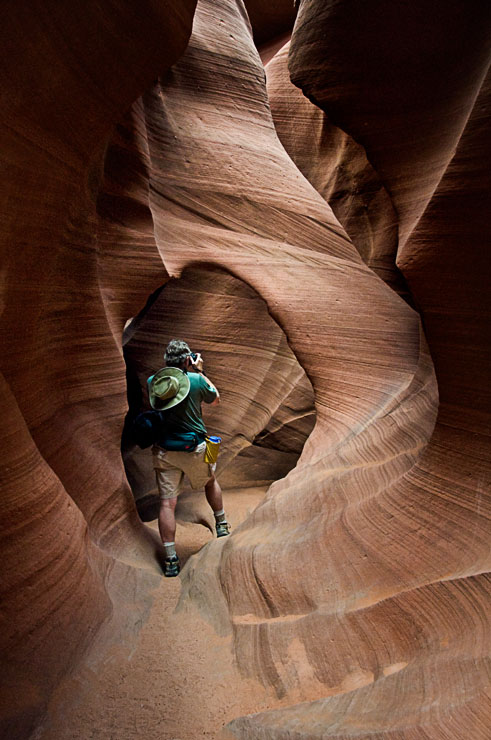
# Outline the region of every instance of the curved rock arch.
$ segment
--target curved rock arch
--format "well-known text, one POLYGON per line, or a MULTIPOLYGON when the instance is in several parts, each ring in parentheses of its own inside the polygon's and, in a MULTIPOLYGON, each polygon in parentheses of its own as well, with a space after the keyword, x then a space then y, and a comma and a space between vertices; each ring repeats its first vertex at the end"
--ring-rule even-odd
MULTIPOLYGON (((146 378, 163 363, 163 351, 170 338, 181 337, 204 355, 207 372, 220 390, 222 402, 218 408, 205 408, 206 425, 223 438, 217 470, 218 479, 228 488, 264 486, 285 475, 294 465, 315 421, 312 387, 288 345, 285 335, 268 313, 264 302, 252 288, 215 264, 190 263, 176 280, 172 277, 127 329, 130 337, 124 347, 128 386, 133 389, 129 404, 130 416, 149 407, 146 395, 146 378)), ((123 439, 123 458, 140 514, 145 519, 154 518, 157 497, 150 453, 136 449, 128 433, 123 439)), ((197 508, 196 517, 203 518, 202 512, 197 508)))

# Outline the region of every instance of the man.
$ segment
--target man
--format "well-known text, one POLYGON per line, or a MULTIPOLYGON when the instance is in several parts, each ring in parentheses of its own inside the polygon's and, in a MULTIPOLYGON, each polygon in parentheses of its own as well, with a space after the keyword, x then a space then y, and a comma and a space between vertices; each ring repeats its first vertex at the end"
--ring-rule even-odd
POLYGON ((200 356, 192 353, 187 343, 179 340, 172 340, 167 346, 164 356, 166 366, 148 379, 149 398, 152 408, 164 411, 164 437, 153 446, 153 461, 161 503, 159 514, 159 530, 165 549, 164 575, 170 577, 179 575, 180 566, 175 547, 175 509, 178 495, 182 489, 184 476, 188 477, 193 489, 204 487, 207 500, 214 512, 217 537, 229 535, 229 527, 224 513, 221 489, 215 477, 216 464, 210 465, 204 461, 206 446, 205 438, 207 434, 202 417, 201 402, 216 405, 221 401, 215 385, 203 374, 203 364, 200 356), (188 451, 172 449, 174 445, 172 441, 181 440, 184 446, 189 440, 188 451))

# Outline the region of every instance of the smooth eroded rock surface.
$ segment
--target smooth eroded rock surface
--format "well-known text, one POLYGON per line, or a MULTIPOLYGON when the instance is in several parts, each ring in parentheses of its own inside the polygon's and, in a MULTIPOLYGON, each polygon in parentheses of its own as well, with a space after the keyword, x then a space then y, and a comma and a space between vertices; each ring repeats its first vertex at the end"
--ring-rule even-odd
MULTIPOLYGON (((307 430, 296 416, 312 386, 317 420, 292 471, 272 484, 265 497, 228 539, 212 541, 191 558, 183 571, 179 610, 166 638, 190 651, 184 662, 201 688, 205 653, 208 691, 219 709, 207 711, 207 732, 243 740, 371 737, 383 740, 486 740, 489 723, 489 361, 489 298, 485 244, 489 206, 489 126, 486 76, 489 63, 489 15, 485 3, 449 2, 400 4, 302 0, 289 51, 291 80, 311 99, 305 102, 286 82, 286 49, 270 62, 270 107, 264 71, 241 0, 203 0, 162 6, 94 3, 82 9, 17 5, 2 22, 6 70, 1 135, 6 213, 0 227, 6 255, 3 325, 2 549, 2 591, 3 733, 10 737, 28 736, 62 676, 80 664, 97 631, 99 655, 85 666, 96 666, 113 639, 130 651, 143 622, 157 571, 155 538, 138 518, 120 455, 120 437, 127 405, 123 344, 148 345, 152 364, 162 349, 160 337, 173 327, 208 353, 228 399, 216 420, 227 432, 224 463, 240 450, 240 434, 282 455, 300 452, 307 430), (195 331, 185 298, 195 307, 203 298, 221 312, 209 335, 195 331), (417 313, 383 279, 393 284, 395 259, 406 278, 417 313), (234 361, 249 394, 229 382, 226 369, 234 361), (177 322, 157 308, 167 295, 177 322)), ((179 712, 186 710, 186 740, 196 737, 204 706, 185 685, 185 675, 169 706, 96 728, 102 739, 130 726, 150 740, 179 732, 179 712)), ((279 1, 263 19, 259 3, 249 3, 257 40, 266 43, 284 32, 285 6, 279 1)), ((83 710, 79 724, 54 735, 87 731, 83 710)), ((246 472, 261 480, 256 456, 246 472)))
POLYGON ((281 142, 296 165, 314 187, 328 202, 337 218, 343 225, 366 264, 399 293, 407 297, 407 290, 396 264, 398 244, 398 225, 396 212, 383 182, 368 160, 364 149, 344 131, 331 123, 325 112, 308 100, 290 80, 288 66, 289 42, 274 57, 266 67, 268 96, 276 130, 281 142))
MULTIPOLYGON (((138 520, 119 454, 121 428, 125 407, 125 380, 120 338, 125 320, 135 314, 151 287, 141 285, 123 298, 126 287, 111 275, 110 290, 120 292, 119 302, 124 309, 116 317, 104 285, 109 268, 99 244, 96 200, 102 176, 103 151, 113 127, 158 71, 167 69, 184 50, 191 30, 195 1, 135 4, 121 0, 111 4, 94 2, 77 5, 50 2, 4 5, 1 13, 2 99, 0 123, 2 217, 0 227, 3 255, 2 302, 2 415, 4 422, 1 444, 2 510, 1 536, 2 568, 2 734, 7 737, 26 737, 58 681, 84 654, 101 624, 114 611, 108 585, 115 557, 134 565, 140 563, 150 574, 155 571, 155 540, 146 533, 138 520)), ((119 247, 128 261, 135 252, 119 247)), ((125 571, 134 572, 128 565, 119 572, 123 584, 125 571)), ((125 594, 134 590, 130 574, 125 594)))

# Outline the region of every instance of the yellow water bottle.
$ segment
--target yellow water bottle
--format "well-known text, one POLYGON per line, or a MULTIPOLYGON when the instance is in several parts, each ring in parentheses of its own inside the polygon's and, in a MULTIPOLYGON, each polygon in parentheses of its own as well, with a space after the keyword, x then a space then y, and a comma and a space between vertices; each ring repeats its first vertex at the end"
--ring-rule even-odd
POLYGON ((206 437, 206 446, 205 455, 204 459, 205 463, 213 464, 216 463, 218 457, 220 446, 221 441, 221 437, 217 436, 206 437))

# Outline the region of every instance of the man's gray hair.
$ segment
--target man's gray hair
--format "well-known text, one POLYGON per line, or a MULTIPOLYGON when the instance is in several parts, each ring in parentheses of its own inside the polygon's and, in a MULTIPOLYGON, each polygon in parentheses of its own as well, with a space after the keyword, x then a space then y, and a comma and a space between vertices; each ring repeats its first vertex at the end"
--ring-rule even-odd
POLYGON ((173 339, 168 344, 164 354, 164 359, 168 367, 180 367, 184 362, 191 352, 190 348, 186 342, 179 340, 173 339))

